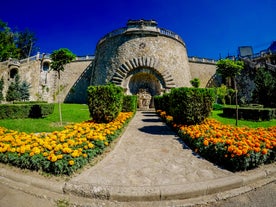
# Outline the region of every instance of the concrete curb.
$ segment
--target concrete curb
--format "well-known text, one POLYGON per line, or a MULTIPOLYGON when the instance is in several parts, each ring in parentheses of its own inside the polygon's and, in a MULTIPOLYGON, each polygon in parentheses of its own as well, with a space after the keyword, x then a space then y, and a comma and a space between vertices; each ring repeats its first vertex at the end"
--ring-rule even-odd
POLYGON ((31 176, 23 173, 18 173, 11 170, 13 169, 9 169, 1 168, 0 171, 0 177, 3 177, 9 180, 15 181, 16 182, 26 184, 35 187, 47 190, 51 192, 62 193, 63 193, 63 190, 64 182, 59 182, 50 180, 46 178, 40 178, 31 176))
POLYGON ((276 176, 276 168, 275 163, 271 165, 265 166, 261 169, 257 169, 245 172, 234 174, 236 175, 201 182, 181 184, 177 185, 155 186, 110 186, 91 184, 76 182, 68 182, 64 184, 63 191, 64 193, 88 198, 119 201, 119 202, 128 201, 151 201, 174 200, 180 200, 219 193, 234 189, 237 189, 266 178, 276 176))

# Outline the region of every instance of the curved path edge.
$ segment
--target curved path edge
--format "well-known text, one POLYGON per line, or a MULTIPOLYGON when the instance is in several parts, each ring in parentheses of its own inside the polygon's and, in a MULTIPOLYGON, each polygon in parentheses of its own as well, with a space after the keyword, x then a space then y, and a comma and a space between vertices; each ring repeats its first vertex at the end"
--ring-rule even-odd
POLYGON ((174 200, 180 200, 219 193, 235 189, 241 188, 261 180, 269 178, 274 178, 271 180, 276 180, 276 167, 274 163, 269 165, 263 166, 257 169, 241 173, 237 173, 237 175, 229 176, 212 180, 205 181, 201 182, 189 183, 177 185, 151 186, 112 186, 96 185, 84 183, 76 182, 66 182, 63 188, 64 193, 88 198, 119 201, 123 202, 126 201, 151 201, 174 200))

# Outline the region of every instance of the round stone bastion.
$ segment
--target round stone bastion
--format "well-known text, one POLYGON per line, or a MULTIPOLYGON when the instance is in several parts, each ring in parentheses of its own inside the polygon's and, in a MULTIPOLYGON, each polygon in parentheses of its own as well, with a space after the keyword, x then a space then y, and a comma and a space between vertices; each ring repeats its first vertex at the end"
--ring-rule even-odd
POLYGON ((126 94, 132 95, 142 93, 146 93, 152 96, 161 94, 166 91, 168 91, 172 88, 179 87, 190 86, 191 77, 187 53, 185 44, 181 37, 171 31, 157 27, 157 22, 152 20, 129 20, 127 26, 113 31, 101 38, 96 47, 95 58, 92 68, 91 85, 103 85, 111 82, 124 88, 126 94))

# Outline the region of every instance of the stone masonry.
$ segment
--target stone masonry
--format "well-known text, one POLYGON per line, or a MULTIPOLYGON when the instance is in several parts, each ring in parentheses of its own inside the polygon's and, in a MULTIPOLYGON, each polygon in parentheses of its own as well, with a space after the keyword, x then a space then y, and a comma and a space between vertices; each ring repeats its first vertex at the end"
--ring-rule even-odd
POLYGON ((150 96, 161 94, 175 87, 191 87, 190 80, 194 78, 199 78, 201 82, 200 87, 206 87, 212 82, 216 69, 215 61, 213 60, 194 58, 188 58, 186 46, 183 40, 176 34, 168 30, 156 27, 158 22, 141 20, 135 21, 130 20, 126 27, 121 28, 109 33, 100 39, 97 45, 95 56, 78 57, 71 63, 65 66, 65 70, 61 74, 61 91, 58 95, 57 82, 57 76, 56 72, 51 70, 49 55, 38 54, 30 58, 18 61, 16 60, 10 60, 0 63, 0 78, 4 78, 4 86, 3 93, 5 97, 9 85, 14 79, 14 74, 19 74, 22 81, 25 80, 31 85, 30 92, 30 100, 34 101, 41 100, 51 102, 56 102, 59 94, 61 101, 73 103, 86 103, 86 90, 89 85, 99 85, 111 82, 123 87, 126 94, 137 94, 140 89, 144 89, 152 95, 150 96))

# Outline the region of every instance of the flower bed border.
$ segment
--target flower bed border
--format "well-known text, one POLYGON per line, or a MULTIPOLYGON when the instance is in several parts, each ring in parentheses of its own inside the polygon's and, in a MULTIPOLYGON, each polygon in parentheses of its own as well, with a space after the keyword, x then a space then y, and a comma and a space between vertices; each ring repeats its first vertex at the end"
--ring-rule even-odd
POLYGON ((261 128, 256 129, 259 134, 263 133, 263 137, 257 137, 257 135, 252 134, 255 129, 245 127, 234 127, 222 124, 212 119, 207 119, 202 124, 186 126, 179 124, 174 124, 172 116, 167 115, 165 111, 157 110, 157 112, 164 122, 176 131, 182 140, 196 153, 217 165, 233 172, 247 170, 255 168, 263 164, 271 163, 276 160, 276 127, 270 127, 265 130, 261 128), (205 132, 209 132, 209 134, 204 134, 205 132))

